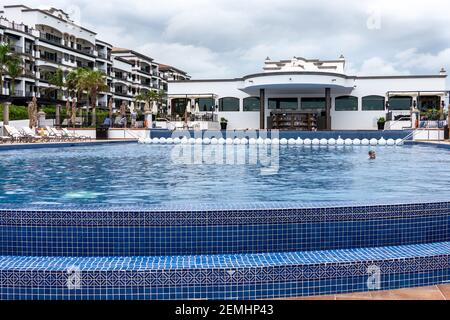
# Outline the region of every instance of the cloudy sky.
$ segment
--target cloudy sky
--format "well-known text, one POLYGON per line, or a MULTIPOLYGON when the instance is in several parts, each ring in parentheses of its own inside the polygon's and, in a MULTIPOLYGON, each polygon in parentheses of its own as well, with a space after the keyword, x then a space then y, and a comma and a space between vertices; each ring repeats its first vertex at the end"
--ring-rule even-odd
POLYGON ((310 1, 284 0, 123 0, 96 1, 91 0, 1 0, 6 4, 21 4, 42 8, 53 6, 70 13, 76 21, 98 33, 98 37, 119 47, 131 48, 149 55, 158 61, 176 66, 188 72, 195 78, 239 77, 252 72, 259 72, 266 56, 276 59, 284 59, 299 56, 310 58, 334 59, 343 54, 348 60, 347 70, 349 74, 386 75, 393 74, 437 74, 442 66, 450 70, 450 4, 448 0, 410 0, 406 1, 392 0, 314 0, 310 1))

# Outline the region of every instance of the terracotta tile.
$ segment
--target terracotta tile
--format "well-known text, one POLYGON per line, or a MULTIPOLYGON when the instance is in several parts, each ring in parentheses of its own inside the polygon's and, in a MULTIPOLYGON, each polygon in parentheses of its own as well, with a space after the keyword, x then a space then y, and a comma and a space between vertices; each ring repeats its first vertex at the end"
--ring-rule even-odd
POLYGON ((437 286, 438 288, 446 299, 446 300, 450 300, 450 284, 442 284, 437 286))
POLYGON ((333 295, 323 295, 321 296, 302 297, 293 299, 294 300, 335 300, 335 296, 333 295))
POLYGON ((373 299, 371 293, 369 292, 360 292, 356 293, 344 294, 336 295, 336 300, 371 300, 373 299))
POLYGON ((438 288, 437 286, 429 286, 431 287, 412 288, 408 288, 388 291, 384 291, 372 292, 373 299, 380 300, 444 300, 444 296, 438 288))

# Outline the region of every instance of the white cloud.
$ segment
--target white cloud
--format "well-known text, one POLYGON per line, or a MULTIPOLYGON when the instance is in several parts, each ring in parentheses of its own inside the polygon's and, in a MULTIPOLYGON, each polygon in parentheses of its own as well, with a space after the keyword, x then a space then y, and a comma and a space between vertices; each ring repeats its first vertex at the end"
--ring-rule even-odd
MULTIPOLYGON (((97 31, 99 38, 117 46, 143 50, 159 61, 185 69, 195 78, 237 76, 260 70, 266 55, 276 60, 296 56, 328 59, 337 58, 341 53, 348 59, 350 71, 361 74, 400 74, 419 73, 436 74, 442 66, 450 70, 450 31, 446 12, 450 12, 449 1, 429 0, 425 1, 419 0, 397 1, 387 0, 319 0, 309 1, 287 0, 172 0, 160 1, 128 0, 124 2, 120 0, 101 1, 83 0, 22 0, 21 3, 34 7, 46 5, 65 9, 77 5, 80 9, 80 19, 85 26, 97 31), (367 23, 373 16, 374 11, 379 13, 380 28, 368 28, 367 23)), ((3 4, 17 4, 17 0, 2 0, 3 4)))

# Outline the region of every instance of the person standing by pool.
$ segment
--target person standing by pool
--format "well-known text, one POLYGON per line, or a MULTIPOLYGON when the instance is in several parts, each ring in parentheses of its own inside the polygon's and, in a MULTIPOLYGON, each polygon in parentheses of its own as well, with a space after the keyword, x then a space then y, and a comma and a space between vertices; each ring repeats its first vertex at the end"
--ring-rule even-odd
POLYGON ((370 150, 368 154, 369 156, 369 160, 375 160, 376 158, 376 152, 372 150, 370 150))

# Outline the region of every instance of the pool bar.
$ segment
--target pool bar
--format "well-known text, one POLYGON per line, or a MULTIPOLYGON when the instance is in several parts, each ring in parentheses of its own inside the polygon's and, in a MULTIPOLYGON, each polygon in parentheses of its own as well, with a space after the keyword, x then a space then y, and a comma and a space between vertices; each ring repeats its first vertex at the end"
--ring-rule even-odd
POLYGON ((302 204, 294 203, 239 206, 230 205, 130 207, 121 209, 101 206, 62 206, 58 208, 43 205, 31 208, 16 205, 0 207, 0 299, 258 299, 292 297, 375 290, 382 290, 450 282, 450 202, 413 204, 302 204), (374 288, 368 285, 374 271, 379 280, 374 288))

